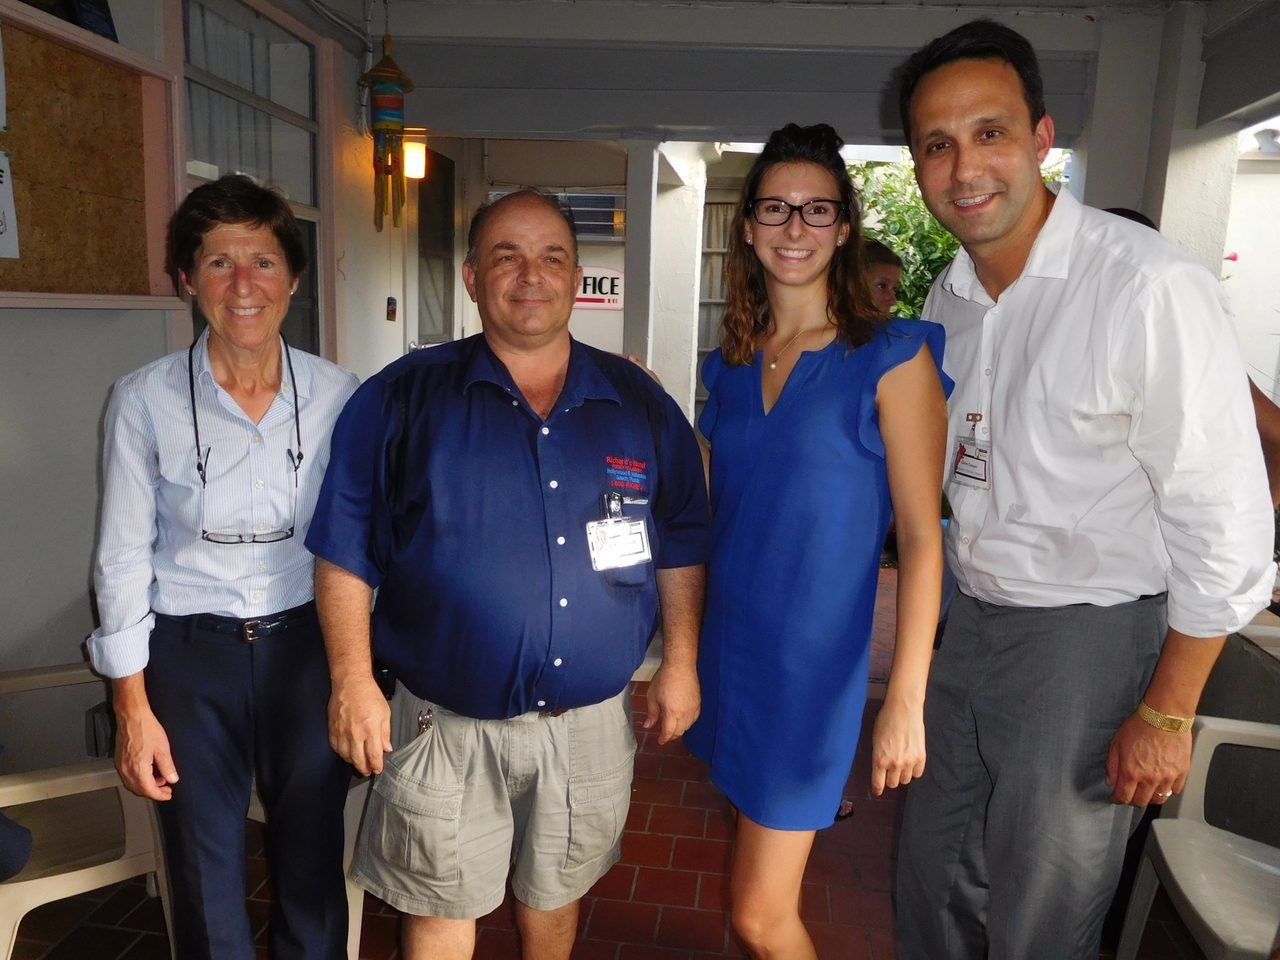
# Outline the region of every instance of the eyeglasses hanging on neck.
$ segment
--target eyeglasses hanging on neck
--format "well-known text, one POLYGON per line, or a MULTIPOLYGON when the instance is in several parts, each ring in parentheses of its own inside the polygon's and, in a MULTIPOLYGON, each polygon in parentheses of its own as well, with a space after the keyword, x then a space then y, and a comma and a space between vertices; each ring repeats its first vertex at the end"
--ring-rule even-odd
POLYGON ((195 342, 188 349, 188 375, 196 456, 196 469, 201 482, 200 526, 202 540, 218 544, 273 543, 292 538, 295 532, 298 483, 298 474, 303 458, 297 385, 289 346, 281 334, 285 360, 289 374, 293 398, 293 411, 297 452, 292 449, 285 450, 293 472, 292 503, 289 526, 285 529, 252 532, 208 531, 205 521, 205 508, 208 460, 212 447, 204 448, 201 444, 195 395, 194 361, 195 342))

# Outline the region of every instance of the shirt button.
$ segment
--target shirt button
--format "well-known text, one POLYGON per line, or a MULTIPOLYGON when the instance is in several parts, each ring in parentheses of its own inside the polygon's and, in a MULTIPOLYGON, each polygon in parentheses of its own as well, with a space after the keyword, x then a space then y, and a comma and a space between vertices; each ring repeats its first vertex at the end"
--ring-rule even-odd
POLYGON ((263 592, 264 591, 256 590, 251 593, 251 599, 256 602, 262 601, 264 595, 263 592))
POLYGON ((556 658, 553 662, 553 666, 560 667, 563 662, 562 658, 556 658))
POLYGON ((258 565, 259 571, 264 572, 268 570, 268 564, 264 561, 260 561, 258 565))
POLYGON ((550 431, 549 432, 549 428, 545 426, 541 428, 541 433, 544 435, 549 435, 550 431))
POLYGON ((267 532, 267 524, 260 522, 255 524, 254 528, 254 532, 259 534, 267 532))
POLYGON ((985 375, 990 376, 991 376, 992 372, 992 368, 988 367, 985 370, 985 375))
POLYGON ((962 543, 967 544, 971 541, 970 540, 967 536, 963 537, 962 538, 962 543))
POLYGON ((565 537, 559 536, 556 540, 556 544, 563 546, 566 541, 565 537))
POLYGON ((260 480, 256 480, 254 483, 254 488, 257 490, 262 490, 265 485, 264 481, 260 480))
POLYGON ((559 600, 559 604, 562 608, 568 606, 568 602, 567 598, 562 598, 559 600))
POLYGON ((512 404, 513 406, 517 406, 519 405, 519 401, 515 399, 512 400, 512 404))
POLYGON ((536 704, 539 707, 544 707, 547 705, 546 704, 545 700, 538 700, 536 704))
POLYGON ((558 488, 558 481, 553 479, 549 482, 549 486, 552 490, 558 488))
POLYGON ((254 434, 251 439, 251 442, 255 444, 260 444, 264 441, 260 434, 254 434))

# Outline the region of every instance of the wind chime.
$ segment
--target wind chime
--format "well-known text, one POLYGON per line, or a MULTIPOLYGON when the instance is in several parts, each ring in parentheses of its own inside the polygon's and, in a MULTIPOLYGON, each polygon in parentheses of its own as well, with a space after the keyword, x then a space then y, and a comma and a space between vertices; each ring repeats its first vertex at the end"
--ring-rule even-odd
POLYGON ((384 0, 384 34, 382 42, 383 56, 374 66, 360 77, 358 83, 370 89, 371 127, 374 139, 374 224, 378 232, 382 230, 384 217, 389 205, 393 226, 399 227, 406 195, 403 160, 404 94, 415 87, 412 82, 391 57, 392 43, 389 26, 389 0, 384 0))

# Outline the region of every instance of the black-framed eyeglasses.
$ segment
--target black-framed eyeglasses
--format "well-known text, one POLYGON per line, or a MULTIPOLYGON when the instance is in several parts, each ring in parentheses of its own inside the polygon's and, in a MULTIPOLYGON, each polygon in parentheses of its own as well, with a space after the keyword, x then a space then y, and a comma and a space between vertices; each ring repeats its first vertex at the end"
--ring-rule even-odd
POLYGON ((286 453, 293 470, 293 485, 290 523, 287 529, 247 533, 206 530, 205 520, 205 493, 207 486, 207 464, 211 449, 202 447, 200 439, 195 393, 193 356, 195 343, 190 346, 188 352, 188 374, 196 457, 196 469, 201 481, 200 527, 202 540, 218 544, 273 543, 293 538, 296 527, 296 517, 298 474, 303 458, 297 386, 289 346, 281 334, 293 397, 293 412, 297 450, 287 449, 286 453))
POLYGON ((826 227, 834 224, 845 210, 845 206, 840 200, 825 198, 816 198, 799 205, 792 204, 779 197, 761 197, 749 201, 749 210, 754 220, 761 225, 772 226, 780 226, 788 223, 794 213, 798 212, 805 223, 813 227, 826 227))

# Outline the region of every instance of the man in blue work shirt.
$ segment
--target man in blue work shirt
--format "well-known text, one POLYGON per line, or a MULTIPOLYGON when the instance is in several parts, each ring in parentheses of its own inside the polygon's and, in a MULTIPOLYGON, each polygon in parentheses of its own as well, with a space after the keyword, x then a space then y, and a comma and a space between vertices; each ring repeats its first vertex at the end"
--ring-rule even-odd
POLYGON ((571 340, 567 326, 581 276, 572 221, 552 198, 522 190, 480 208, 473 221, 463 279, 482 319, 483 334, 403 357, 364 384, 349 402, 334 431, 330 464, 306 544, 317 555, 317 600, 334 682, 329 712, 330 743, 363 773, 378 773, 351 872, 356 882, 405 913, 402 942, 407 960, 471 957, 476 919, 500 905, 509 869, 525 960, 568 960, 576 932, 579 899, 616 861, 629 802, 635 744, 626 704, 626 686, 653 634, 661 598, 665 657, 649 688, 646 727, 657 728, 660 743, 679 737, 697 716, 696 644, 703 600, 708 511, 699 447, 683 413, 639 366, 571 340), (397 749, 392 750, 390 712, 371 674, 371 648, 400 680, 397 749))

